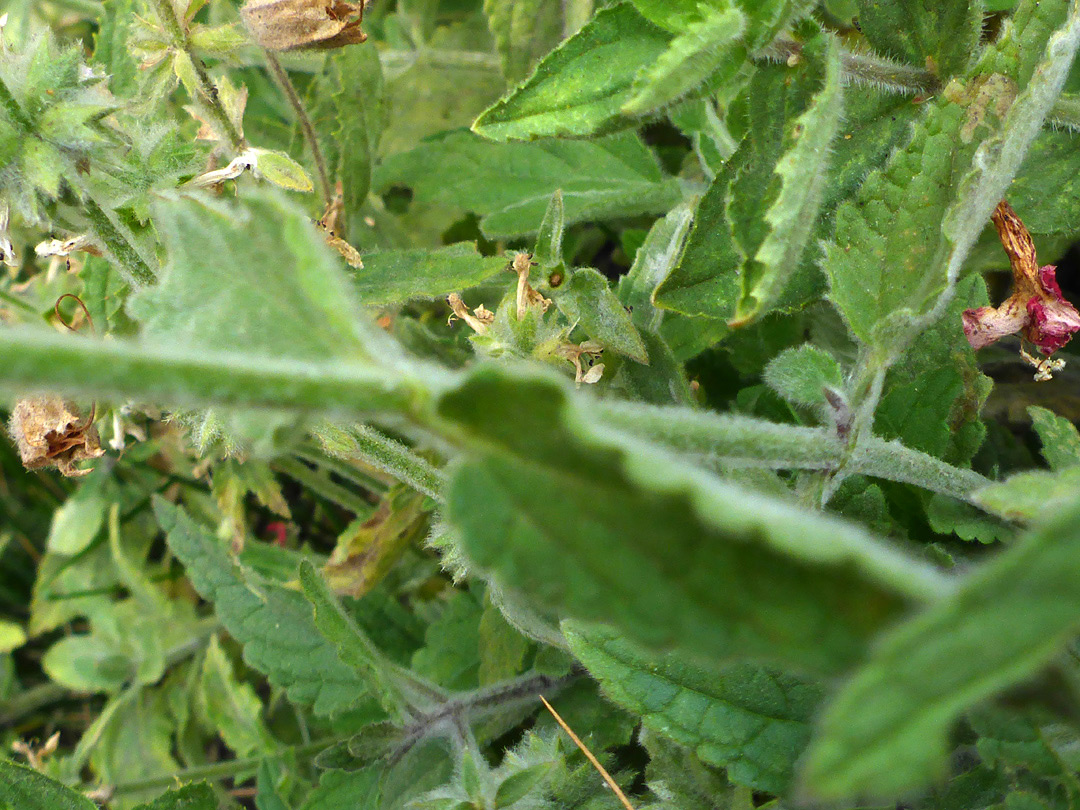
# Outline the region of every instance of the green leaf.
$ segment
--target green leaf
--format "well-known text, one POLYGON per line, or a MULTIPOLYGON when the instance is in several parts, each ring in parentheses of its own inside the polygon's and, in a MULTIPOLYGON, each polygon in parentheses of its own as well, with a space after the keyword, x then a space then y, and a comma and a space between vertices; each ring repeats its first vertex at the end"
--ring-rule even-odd
POLYGON ((312 705, 317 714, 330 715, 351 708, 367 691, 365 682, 353 669, 342 662, 333 646, 324 639, 316 627, 309 604, 301 594, 266 581, 230 556, 224 545, 177 507, 155 496, 154 511, 173 552, 182 563, 196 590, 215 606, 215 611, 230 634, 244 645, 244 659, 252 666, 267 675, 271 684, 287 690, 290 698, 299 704, 312 705))
POLYGON ((1008 200, 1031 233, 1038 234, 1065 234, 1073 237, 1080 229, 1080 146, 1077 133, 1069 131, 1042 131, 1031 145, 1020 171, 1008 188, 1008 200))
POLYGON ((20 810, 97 810, 97 806, 83 795, 31 769, 0 758, 0 805, 20 810))
POLYGON ((270 753, 276 745, 262 719, 262 704, 251 685, 238 681, 231 663, 215 634, 207 647, 199 676, 198 702, 210 728, 215 729, 227 746, 240 758, 263 753, 270 753))
POLYGON ((134 810, 218 810, 219 804, 212 788, 204 782, 171 790, 149 803, 140 805, 134 810))
POLYGON ((80 553, 93 541, 104 524, 107 502, 105 489, 109 471, 103 468, 91 473, 82 483, 73 495, 66 499, 54 513, 47 541, 47 548, 51 552, 67 556, 73 556, 80 553))
POLYGON ((377 765, 372 765, 359 770, 350 772, 331 770, 322 774, 318 785, 301 805, 299 810, 340 810, 344 808, 379 808, 380 784, 383 768, 377 765))
MULTIPOLYGON (((798 267, 804 248, 814 231, 825 188, 829 150, 837 132, 842 112, 840 49, 835 37, 810 41, 804 46, 803 56, 813 67, 807 71, 812 75, 823 69, 821 87, 802 114, 786 124, 782 150, 773 170, 775 176, 764 196, 762 217, 766 231, 751 259, 743 266, 740 295, 734 312, 734 325, 743 325, 759 318, 766 313, 780 300, 789 280, 798 267), (822 60, 823 68, 817 68, 817 59, 822 60)), ((745 191, 741 176, 733 185, 733 194, 745 191)), ((737 210, 733 201, 730 211, 737 210)))
POLYGON ((471 128, 478 134, 496 141, 522 140, 551 136, 580 137, 603 134, 632 126, 636 120, 621 113, 622 108, 634 95, 633 82, 640 67, 654 63, 667 48, 670 37, 639 14, 630 3, 625 2, 601 10, 580 30, 543 59, 528 79, 478 117, 471 128))
POLYGON ((304 594, 314 607, 314 623, 323 639, 332 646, 341 662, 348 666, 366 685, 369 692, 375 696, 388 714, 400 720, 408 718, 408 705, 396 682, 392 668, 367 636, 346 612, 323 578, 308 561, 303 561, 300 567, 299 575, 304 594))
POLYGON ((433 298, 472 287, 505 270, 509 261, 501 256, 481 256, 474 243, 458 243, 433 250, 388 250, 365 254, 363 268, 348 270, 357 296, 364 305, 379 305, 404 302, 419 298, 433 298))
POLYGON ((896 153, 885 168, 869 175, 855 200, 838 209, 835 239, 827 245, 824 265, 830 281, 832 299, 846 319, 853 334, 888 359, 903 349, 911 335, 926 327, 925 319, 939 315, 938 296, 957 281, 964 261, 1015 173, 1058 93, 1080 38, 1080 9, 1076 9, 1058 33, 1046 25, 1063 17, 1063 2, 1029 3, 1014 16, 1014 25, 983 55, 976 78, 965 88, 952 83, 932 105, 907 146, 896 153))
POLYGON ((722 86, 733 78, 744 66, 748 53, 741 40, 746 28, 746 17, 736 8, 715 10, 703 5, 701 21, 693 23, 671 41, 667 49, 652 63, 646 65, 634 80, 631 98, 622 105, 622 112, 629 116, 642 115, 680 100, 703 86, 705 90, 722 86))
POLYGON ((954 592, 880 638, 867 661, 837 695, 825 713, 805 761, 806 786, 819 798, 836 798, 860 795, 892 796, 928 782, 945 767, 949 727, 962 712, 1004 688, 1023 679, 1045 664, 1080 625, 1080 513, 1074 491, 1072 502, 1043 527, 965 577, 954 592))
POLYGON ((205 196, 183 196, 154 206, 154 224, 164 239, 169 260, 158 285, 133 295, 128 307, 151 337, 185 346, 249 351, 263 355, 320 360, 331 358, 359 360, 367 356, 362 324, 344 273, 304 211, 277 193, 267 190, 245 190, 237 202, 224 204, 205 196))
POLYGON ((545 269, 552 268, 559 268, 563 266, 562 244, 565 228, 565 209, 562 190, 558 188, 552 196, 538 230, 532 256, 532 260, 545 269))
POLYGON ((52 680, 72 690, 87 692, 116 692, 133 677, 133 664, 131 659, 120 650, 114 639, 105 639, 97 635, 73 635, 58 641, 47 650, 42 661, 42 667, 52 680))
POLYGON ((645 346, 632 321, 630 315, 610 287, 607 279, 596 270, 585 268, 575 272, 565 284, 553 292, 555 303, 572 323, 577 323, 586 334, 605 348, 625 355, 640 363, 647 364, 649 360, 645 346))
POLYGON ((843 391, 843 372, 838 362, 827 352, 811 344, 804 344, 798 348, 788 349, 775 357, 766 368, 763 378, 767 385, 787 400, 797 405, 816 406, 826 402, 823 387, 828 386, 843 391))
POLYGON ((24 629, 16 623, 4 620, 0 620, 0 654, 8 653, 17 649, 26 643, 27 637, 24 629))
POLYGON ((654 448, 594 424, 561 387, 548 378, 486 366, 473 373, 465 384, 441 397, 438 409, 484 448, 456 468, 448 491, 448 517, 460 534, 463 551, 476 568, 547 615, 607 622, 651 649, 681 645, 702 658, 720 662, 738 656, 792 663, 800 668, 830 672, 861 657, 867 640, 911 602, 932 598, 948 588, 935 572, 848 525, 721 482, 654 448))
POLYGON ((1039 437, 1042 444, 1041 453, 1051 468, 1056 471, 1080 465, 1080 434, 1073 422, 1044 408, 1036 406, 1029 406, 1028 413, 1032 419, 1033 426, 1039 437))
POLYGON ((313 191, 313 184, 302 166, 284 152, 258 149, 253 151, 257 157, 257 162, 253 170, 256 175, 280 187, 291 191, 308 192, 313 191))
POLYGON ((989 485, 975 493, 976 502, 991 513, 1010 520, 1039 521, 1054 515, 1071 502, 1080 484, 1080 467, 1072 466, 1053 472, 1038 470, 1017 473, 1002 482, 989 485))
POLYGON ((664 174, 654 155, 636 134, 626 133, 593 141, 548 140, 529 144, 494 144, 468 133, 457 131, 429 140, 409 152, 391 157, 380 166, 376 176, 376 190, 384 190, 396 184, 410 186, 418 200, 472 211, 482 216, 481 227, 488 236, 510 236, 535 233, 554 192, 563 191, 565 224, 650 213, 664 213, 683 196, 679 181, 664 174))
POLYGON ((792 781, 794 766, 810 738, 810 721, 822 697, 822 688, 807 680, 750 664, 734 664, 718 670, 704 669, 691 659, 677 653, 654 655, 600 627, 567 622, 562 626, 572 651, 599 681, 605 693, 621 707, 642 717, 644 727, 692 749, 703 762, 728 769, 728 776, 734 783, 777 794, 784 794, 792 781))
POLYGON ((497 810, 502 810, 525 798, 540 786, 552 771, 555 763, 538 763, 514 772, 500 783, 496 791, 494 805, 497 810))
POLYGON ((526 76, 536 60, 558 43, 562 33, 563 11, 560 4, 547 3, 542 0, 484 0, 484 11, 501 60, 503 75, 513 84, 526 76))
POLYGON ((113 93, 119 96, 128 96, 137 88, 139 71, 137 60, 132 56, 130 48, 132 26, 135 9, 134 0, 106 0, 103 5, 105 11, 97 34, 94 40, 94 61, 104 67, 109 80, 109 86, 113 93))
POLYGON ((894 0, 890 2, 879 2, 875 0, 858 0, 858 17, 859 29, 873 47, 882 53, 913 65, 928 67, 941 78, 963 73, 976 49, 982 29, 983 2, 963 0, 894 0))

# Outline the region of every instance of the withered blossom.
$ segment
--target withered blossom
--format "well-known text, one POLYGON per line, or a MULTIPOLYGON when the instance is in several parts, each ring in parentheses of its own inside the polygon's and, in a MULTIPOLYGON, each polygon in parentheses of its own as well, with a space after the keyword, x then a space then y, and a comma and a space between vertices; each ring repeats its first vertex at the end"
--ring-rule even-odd
POLYGON ((489 326, 494 320, 494 314, 481 304, 471 314, 459 294, 453 293, 448 296, 447 301, 453 313, 448 320, 448 326, 456 318, 463 320, 478 334, 486 334, 489 326))
POLYGON ((64 476, 76 477, 88 474, 91 469, 80 469, 75 466, 80 461, 101 457, 104 453, 91 419, 84 420, 76 406, 57 397, 20 398, 15 404, 9 425, 10 433, 18 448, 25 469, 56 467, 64 476))
POLYGON ((594 363, 595 359, 601 356, 604 350, 601 344, 588 339, 580 344, 565 343, 556 349, 556 353, 573 363, 575 370, 575 381, 579 386, 581 383, 592 384, 598 383, 603 374, 605 367, 603 363, 594 363), (587 356, 593 363, 586 369, 582 362, 582 356, 587 356))
POLYGON ((330 49, 364 42, 368 38, 361 29, 364 3, 339 0, 252 0, 239 9, 246 25, 258 43, 267 50, 284 51, 305 48, 330 49))
POLYGON ((523 319, 527 310, 532 307, 539 308, 542 312, 546 312, 552 302, 537 291, 529 284, 529 278, 531 267, 537 265, 532 260, 532 254, 522 252, 515 255, 509 267, 518 277, 516 296, 516 311, 518 320, 523 319))
MULTIPOLYGON (((1011 264, 1014 280, 1013 293, 998 307, 983 307, 965 310, 962 315, 964 332, 973 349, 980 349, 1018 331, 1046 357, 1065 345, 1080 328, 1080 312, 1064 298, 1056 279, 1056 269, 1053 265, 1039 266, 1033 241, 1029 233, 1008 203, 1002 200, 991 217, 1011 264)), ((1034 360, 1040 372, 1036 379, 1049 379, 1045 361, 1034 360)))

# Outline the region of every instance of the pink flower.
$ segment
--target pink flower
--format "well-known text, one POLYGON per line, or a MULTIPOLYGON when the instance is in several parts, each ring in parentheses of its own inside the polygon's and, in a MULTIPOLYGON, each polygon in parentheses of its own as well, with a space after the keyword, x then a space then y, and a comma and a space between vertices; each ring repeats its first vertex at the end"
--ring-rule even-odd
POLYGON ((1055 275, 1056 267, 1049 265, 1039 267, 1033 242, 1027 230, 1005 200, 998 204, 992 219, 1010 261, 1014 277, 1013 294, 998 307, 985 307, 965 310, 962 315, 964 332, 971 346, 976 350, 993 343, 1005 336, 1019 332, 1043 354, 1048 356, 1065 345, 1080 328, 1080 312, 1063 297, 1055 275))

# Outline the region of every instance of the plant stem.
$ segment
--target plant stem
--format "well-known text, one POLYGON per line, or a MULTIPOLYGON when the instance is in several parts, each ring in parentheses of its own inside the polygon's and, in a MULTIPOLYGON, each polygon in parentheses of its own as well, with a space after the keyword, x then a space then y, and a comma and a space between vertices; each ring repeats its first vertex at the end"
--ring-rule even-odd
POLYGON ((237 154, 246 149, 246 143, 242 135, 233 123, 220 101, 216 88, 210 78, 201 60, 193 51, 186 31, 176 12, 171 0, 153 0, 159 18, 167 33, 172 39, 173 47, 186 53, 194 67, 199 87, 192 100, 208 118, 212 118, 237 154))
MULTIPOLYGON (((879 89, 902 93, 933 95, 941 89, 941 82, 936 75, 927 70, 903 64, 872 54, 843 50, 841 57, 842 70, 846 80, 869 85, 879 89)), ((755 55, 756 57, 777 61, 786 61, 801 54, 802 44, 786 37, 779 37, 755 55)))
POLYGON ((316 167, 316 172, 324 205, 330 206, 333 196, 324 158, 314 128, 303 104, 293 84, 274 53, 267 49, 263 49, 267 64, 274 79, 295 111, 304 136, 316 167))
POLYGON ((154 284, 157 276, 119 228, 83 185, 81 197, 82 209, 96 235, 132 285, 137 288, 154 284))
MULTIPOLYGON (((282 748, 270 754, 230 760, 222 762, 192 767, 178 772, 116 785, 111 791, 114 796, 169 788, 178 783, 189 783, 199 781, 213 781, 231 777, 258 767, 264 760, 273 759, 290 754, 297 757, 305 757, 317 754, 333 745, 345 740, 341 738, 320 740, 296 746, 282 748)), ((90 785, 84 789, 93 789, 90 785)))

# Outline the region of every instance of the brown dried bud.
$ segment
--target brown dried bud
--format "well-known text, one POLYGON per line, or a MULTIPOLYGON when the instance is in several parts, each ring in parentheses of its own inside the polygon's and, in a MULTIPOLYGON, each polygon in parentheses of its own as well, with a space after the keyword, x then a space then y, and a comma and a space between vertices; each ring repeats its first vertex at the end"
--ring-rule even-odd
POLYGON ((74 477, 89 474, 90 469, 79 469, 74 465, 81 460, 97 458, 105 454, 91 420, 84 420, 75 405, 56 397, 38 397, 19 400, 14 407, 10 422, 10 433, 18 447, 23 464, 28 470, 54 466, 65 476, 74 477))
POLYGON ((271 51, 284 51, 303 48, 331 49, 364 42, 367 37, 360 28, 363 15, 363 2, 344 2, 340 0, 252 0, 241 8, 241 14, 252 35, 261 46, 271 51))

